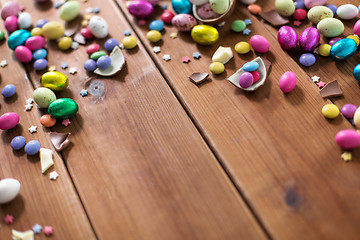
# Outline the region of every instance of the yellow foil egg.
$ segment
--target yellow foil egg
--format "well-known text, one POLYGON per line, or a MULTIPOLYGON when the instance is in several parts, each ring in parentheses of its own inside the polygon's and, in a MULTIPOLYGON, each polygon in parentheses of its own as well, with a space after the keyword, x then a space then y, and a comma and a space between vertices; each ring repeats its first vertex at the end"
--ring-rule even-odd
POLYGON ((31 32, 31 36, 41 36, 42 34, 42 29, 38 27, 36 27, 32 29, 31 32))
POLYGON ((61 37, 64 33, 65 29, 63 24, 59 22, 52 21, 47 23, 42 27, 42 33, 45 37, 46 38, 50 40, 55 40, 61 37))
POLYGON ((69 37, 63 37, 59 40, 58 45, 58 46, 61 50, 65 50, 63 51, 70 49, 72 45, 72 39, 69 37))
POLYGON ((123 43, 124 48, 127 49, 131 49, 136 47, 137 45, 137 39, 135 37, 131 36, 128 36, 124 38, 122 43, 123 43))
POLYGON ((319 54, 322 56, 330 56, 330 53, 331 45, 327 44, 321 44, 318 49, 319 54))
POLYGON ((219 34, 216 28, 206 25, 198 25, 194 27, 193 27, 191 31, 191 36, 194 41, 199 44, 205 45, 209 45, 213 44, 218 40, 219 36, 219 34))
POLYGON ((41 80, 41 84, 45 87, 55 91, 60 91, 65 89, 68 85, 68 80, 67 76, 59 72, 53 71, 49 72, 47 72, 42 75, 41 80))
POLYGON ((346 38, 348 38, 353 39, 356 43, 358 47, 360 42, 360 41, 358 36, 356 35, 350 35, 346 38))

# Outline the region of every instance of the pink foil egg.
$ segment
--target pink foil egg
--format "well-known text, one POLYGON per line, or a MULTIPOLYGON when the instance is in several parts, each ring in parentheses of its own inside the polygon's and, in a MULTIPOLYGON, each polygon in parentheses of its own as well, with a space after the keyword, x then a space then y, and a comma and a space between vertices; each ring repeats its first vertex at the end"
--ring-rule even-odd
POLYGON ((33 36, 29 38, 28 38, 26 42, 25 41, 25 46, 31 50, 32 51, 34 51, 40 49, 44 47, 46 43, 46 41, 43 37, 39 36, 33 36))
POLYGON ((329 46, 330 44, 331 46, 335 44, 337 41, 341 40, 341 38, 337 37, 336 38, 332 38, 329 42, 329 46))
POLYGON ((285 72, 280 78, 279 83, 280 90, 285 93, 287 93, 291 91, 295 88, 297 80, 296 77, 295 73, 288 71, 289 72, 285 72))
POLYGON ((23 63, 27 63, 31 61, 32 59, 32 54, 29 48, 28 48, 24 46, 19 46, 15 48, 15 55, 19 61, 23 63))
POLYGON ((279 30, 278 32, 278 36, 277 36, 280 46, 286 50, 289 50, 296 47, 298 40, 298 36, 296 32, 292 27, 288 26, 282 26, 279 30))
POLYGON ((360 20, 358 20, 355 24, 353 29, 354 33, 355 34, 359 36, 360 36, 360 20))
POLYGON ((311 28, 307 28, 301 33, 299 41, 299 44, 302 49, 310 52, 314 50, 318 44, 320 40, 320 35, 318 31, 315 27, 309 27, 311 28))
POLYGON ((268 40, 264 37, 260 35, 255 35, 251 37, 250 42, 251 47, 257 52, 261 53, 265 53, 270 50, 269 49, 270 46, 268 40))
POLYGON ((4 4, 1 10, 1 17, 4 21, 8 16, 17 16, 20 10, 20 8, 17 2, 13 1, 12 2, 8 2, 4 4))
POLYGON ((172 25, 174 25, 176 29, 182 32, 186 32, 191 31, 191 30, 197 23, 196 19, 192 16, 188 14, 178 14, 172 18, 172 25))
POLYGON ((17 23, 18 21, 16 16, 8 16, 5 20, 4 24, 7 31, 11 33, 18 29, 18 23, 17 23))
POLYGON ((336 135, 335 138, 336 143, 342 148, 345 149, 353 149, 359 146, 360 144, 360 137, 359 133, 355 130, 351 129, 340 130, 336 135))
POLYGON ((304 1, 306 8, 308 8, 309 9, 315 6, 321 6, 325 4, 326 2, 326 0, 306 0, 304 1))
POLYGON ((12 112, 8 112, 0 116, 0 129, 2 130, 6 130, 14 128, 19 122, 19 115, 16 113, 12 112))
POLYGON ((128 8, 129 12, 135 17, 139 19, 144 19, 148 17, 153 13, 154 9, 154 7, 149 2, 140 0, 134 0, 129 3, 128 8))

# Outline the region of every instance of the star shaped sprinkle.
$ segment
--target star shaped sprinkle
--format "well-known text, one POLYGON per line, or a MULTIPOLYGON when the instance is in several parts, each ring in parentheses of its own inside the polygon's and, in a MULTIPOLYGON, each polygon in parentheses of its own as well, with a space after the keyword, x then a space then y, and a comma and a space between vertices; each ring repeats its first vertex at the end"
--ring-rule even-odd
POLYGON ((172 60, 171 59, 170 54, 164 54, 164 56, 162 58, 166 61, 172 60))
POLYGON ((48 71, 56 71, 56 66, 49 66, 48 71))
POLYGON ((80 91, 80 95, 83 97, 88 96, 88 90, 84 89, 83 89, 80 91))
POLYGON ((296 21, 293 22, 294 26, 299 26, 303 23, 300 21, 294 20, 296 21))
POLYGON ((313 52, 315 54, 319 54, 318 49, 319 48, 315 48, 313 52))
POLYGON ((62 62, 61 64, 61 68, 64 69, 68 68, 68 63, 66 62, 62 62))
POLYGON ((88 15, 89 14, 93 12, 93 9, 89 7, 88 8, 87 7, 85 11, 88 15))
POLYGON ((35 101, 31 98, 27 98, 29 99, 26 99, 25 103, 27 104, 25 105, 31 104, 35 101))
POLYGON ((124 33, 125 36, 130 36, 131 35, 131 31, 129 30, 125 30, 124 33))
POLYGON ((124 49, 124 45, 122 43, 119 45, 120 49, 124 49))
MULTIPOLYGON (((50 180, 56 180, 59 176, 59 174, 55 171, 54 171, 50 173, 49 176, 50 180)), ((44 228, 44 232, 45 234, 46 225, 44 228)))
POLYGON ((250 29, 246 28, 243 30, 243 35, 249 35, 251 31, 250 29))
POLYGON ((194 60, 195 59, 199 59, 201 56, 202 55, 198 52, 194 52, 193 55, 194 60))
POLYGON ((25 106, 25 110, 23 111, 28 111, 32 110, 33 106, 32 104, 26 104, 25 106))
POLYGON ((187 56, 183 57, 182 56, 182 61, 183 63, 187 63, 190 62, 190 58, 187 56))
POLYGON ((14 217, 12 215, 6 214, 5 218, 4 219, 5 223, 8 225, 13 223, 14 217))
POLYGON ((69 119, 65 119, 62 121, 62 125, 66 126, 66 127, 71 124, 70 120, 69 119))
POLYGON ((245 19, 244 21, 246 25, 251 25, 252 23, 251 19, 245 19))
POLYGON ((154 54, 155 53, 159 53, 161 51, 160 46, 154 46, 153 49, 154 54))
POLYGON ((316 83, 319 88, 322 88, 326 85, 325 82, 321 81, 317 82, 319 83, 316 83))
POLYGON ((71 48, 74 50, 78 49, 79 47, 79 43, 74 41, 73 40, 71 48))
POLYGON ((32 126, 28 129, 31 134, 37 132, 37 126, 32 126))
POLYGON ((44 226, 44 227, 43 231, 46 236, 50 236, 53 235, 54 232, 53 227, 49 226, 44 226))
POLYGON ((42 226, 38 225, 40 224, 35 224, 32 228, 32 229, 35 234, 40 234, 42 230, 42 226))
POLYGON ((315 75, 312 77, 312 81, 315 83, 319 82, 320 79, 321 78, 315 75))
POLYGON ((341 158, 346 162, 351 161, 352 160, 352 156, 351 152, 343 152, 345 153, 341 154, 341 158))
POLYGON ((220 27, 224 26, 226 22, 224 21, 218 24, 219 28, 220 27))
POLYGON ((177 32, 174 32, 170 34, 170 38, 174 39, 177 38, 177 32))
POLYGON ((8 62, 7 64, 7 60, 2 60, 0 63, 0 65, 3 69, 6 65, 7 67, 8 62))
POLYGON ((73 67, 69 69, 69 73, 73 75, 77 73, 77 68, 73 67))

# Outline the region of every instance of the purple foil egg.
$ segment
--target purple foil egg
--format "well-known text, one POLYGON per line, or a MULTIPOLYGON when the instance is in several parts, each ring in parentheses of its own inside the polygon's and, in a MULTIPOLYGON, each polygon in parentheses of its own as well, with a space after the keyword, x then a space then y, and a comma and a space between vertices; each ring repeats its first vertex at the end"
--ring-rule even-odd
POLYGON ((299 42, 300 46, 303 50, 308 51, 310 52, 314 50, 318 44, 320 40, 320 35, 318 31, 315 27, 309 27, 311 28, 307 28, 301 33, 299 42))
POLYGON ((296 47, 298 40, 298 36, 296 32, 292 27, 288 26, 283 26, 279 29, 277 39, 278 37, 278 41, 281 47, 286 50, 289 50, 296 47))
POLYGON ((148 17, 153 13, 154 9, 154 8, 149 2, 141 0, 134 0, 129 3, 128 8, 129 12, 135 17, 139 19, 143 19, 148 17))

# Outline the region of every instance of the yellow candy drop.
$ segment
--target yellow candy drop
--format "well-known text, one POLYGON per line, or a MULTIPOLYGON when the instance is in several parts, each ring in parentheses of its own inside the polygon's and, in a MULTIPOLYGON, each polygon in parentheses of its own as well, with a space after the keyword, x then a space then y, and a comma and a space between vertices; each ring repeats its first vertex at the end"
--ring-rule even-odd
POLYGON ((224 72, 225 68, 224 64, 223 64, 219 62, 214 62, 210 64, 209 69, 213 74, 222 74, 220 73, 224 72))
POLYGON ((235 51, 240 54, 244 54, 248 53, 251 49, 251 47, 249 43, 242 41, 240 42, 238 42, 235 46, 235 51))
POLYGON ((147 38, 149 41, 154 43, 159 41, 160 39, 161 41, 161 37, 162 37, 160 32, 155 30, 152 30, 147 33, 147 38))
POLYGON ((357 46, 359 46, 360 41, 358 36, 354 35, 349 35, 351 36, 346 37, 352 39, 356 42, 357 46))
POLYGON ((65 50, 63 51, 70 49, 72 45, 72 39, 69 37, 63 37, 59 40, 58 45, 58 46, 61 50, 65 50))
POLYGON ((322 56, 330 56, 330 53, 331 45, 327 44, 321 44, 318 49, 319 54, 322 56))
POLYGON ((42 34, 42 29, 37 27, 36 27, 32 29, 31 32, 31 36, 41 36, 42 34))
POLYGON ((322 113, 326 118, 333 119, 337 117, 340 113, 340 111, 338 107, 336 105, 332 104, 326 104, 322 109, 322 113))
POLYGON ((128 36, 124 38, 122 43, 125 49, 131 49, 136 47, 137 45, 137 39, 135 37, 131 36, 128 36))

